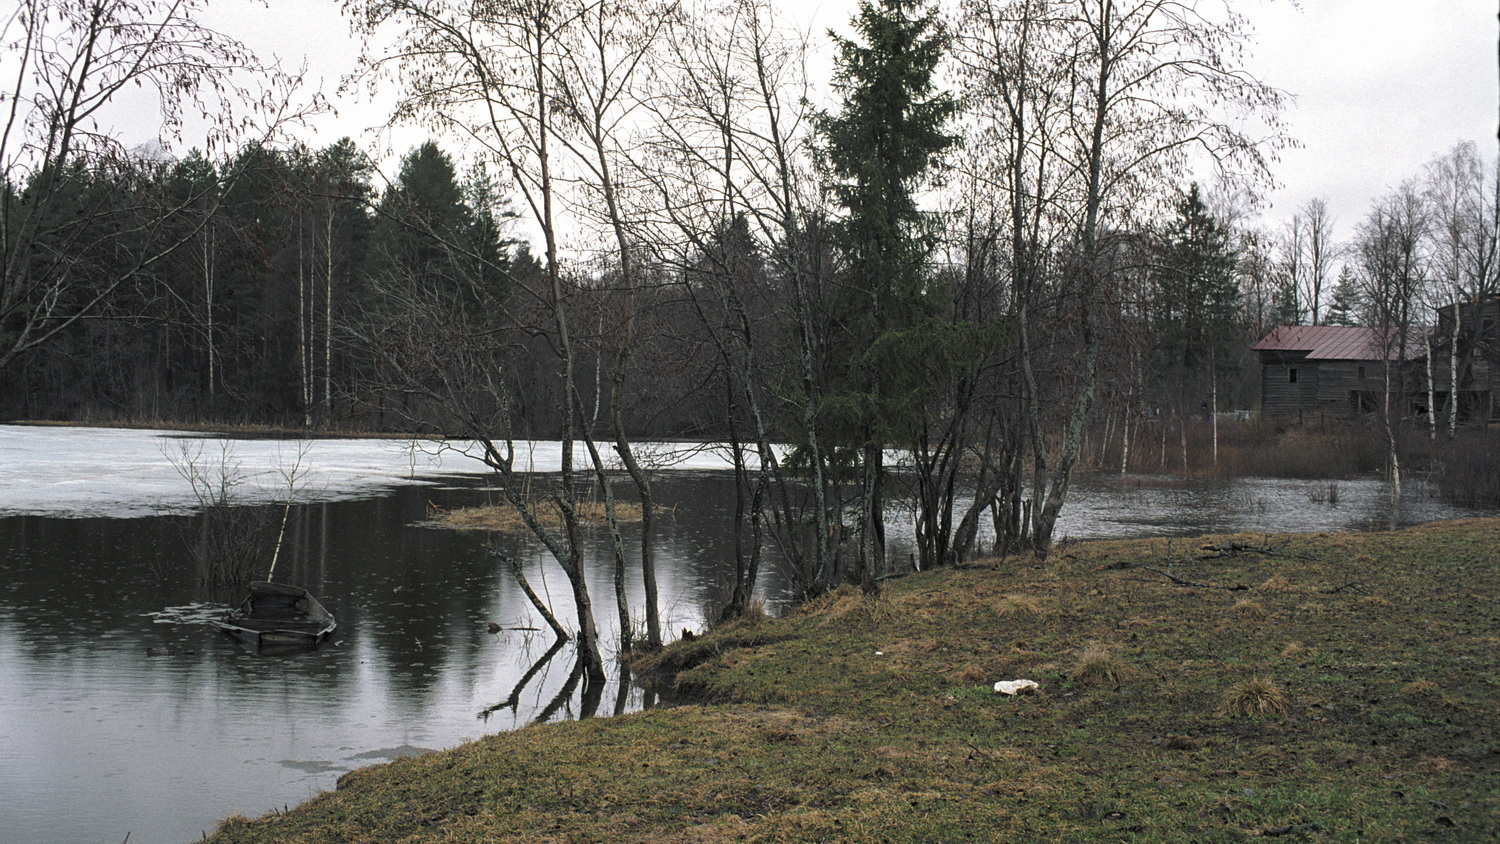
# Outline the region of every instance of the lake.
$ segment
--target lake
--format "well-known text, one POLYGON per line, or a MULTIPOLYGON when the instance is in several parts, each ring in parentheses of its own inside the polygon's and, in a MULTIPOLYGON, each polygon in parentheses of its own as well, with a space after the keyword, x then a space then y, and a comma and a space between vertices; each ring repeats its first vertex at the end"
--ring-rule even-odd
MULTIPOLYGON (((221 440, 155 431, 0 426, 0 794, 0 842, 183 842, 196 839, 229 813, 257 816, 332 788, 340 775, 357 767, 455 744, 532 722, 628 711, 652 704, 642 691, 614 677, 599 695, 585 700, 574 680, 574 655, 543 630, 487 631, 490 621, 507 628, 543 627, 487 545, 522 558, 538 590, 553 596, 566 621, 566 582, 532 542, 423 527, 430 504, 452 509, 493 499, 474 463, 456 452, 430 453, 392 440, 316 440, 302 454, 304 504, 294 506, 276 579, 305 585, 339 616, 335 641, 315 652, 289 657, 257 657, 206 626, 204 619, 223 610, 223 598, 200 589, 180 529, 196 502, 167 455, 197 447, 201 457, 237 466, 247 502, 273 500, 298 449, 274 440, 221 440)), ((1328 484, 1258 478, 1229 482, 1161 476, 1080 476, 1058 529, 1059 537, 1190 535, 1213 531, 1289 532, 1355 530, 1490 513, 1447 507, 1414 483, 1394 510, 1384 484, 1341 480, 1337 505, 1312 501, 1328 484)), ((658 500, 673 512, 660 523, 658 566, 666 630, 697 629, 732 567, 732 486, 722 458, 687 445, 656 448, 658 500)), ((609 562, 599 546, 591 585, 604 641, 617 643, 609 562)), ((764 571, 761 594, 773 609, 785 603, 787 586, 773 564, 764 571)), ((538 443, 527 452, 537 471, 556 469, 557 444, 538 443)), ((904 557, 911 530, 892 518, 892 554, 904 557)))

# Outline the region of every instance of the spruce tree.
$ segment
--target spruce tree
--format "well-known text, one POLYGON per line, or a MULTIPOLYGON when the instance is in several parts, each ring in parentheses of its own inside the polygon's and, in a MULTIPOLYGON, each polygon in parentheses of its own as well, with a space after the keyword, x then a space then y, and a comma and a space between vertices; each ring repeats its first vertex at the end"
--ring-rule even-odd
POLYGON ((883 447, 903 438, 921 404, 913 398, 924 388, 904 339, 932 318, 936 310, 923 267, 932 240, 915 195, 955 138, 944 130, 957 107, 951 95, 937 91, 933 75, 946 47, 937 29, 936 10, 913 0, 864 0, 854 21, 858 41, 834 36, 839 51, 835 85, 842 98, 841 112, 820 118, 823 159, 833 194, 844 211, 834 235, 845 260, 846 276, 835 305, 831 358, 834 368, 827 395, 826 422, 844 456, 857 459, 862 472, 860 576, 870 584, 875 562, 883 557, 883 447))
POLYGON ((1272 322, 1276 325, 1301 325, 1306 313, 1298 302, 1295 284, 1288 280, 1277 285, 1274 291, 1272 299, 1272 322))
POLYGON ((1185 415, 1188 411, 1190 384, 1202 372, 1208 376, 1199 405, 1206 408, 1215 403, 1220 379, 1231 372, 1240 343, 1240 294, 1235 273, 1236 258, 1227 229, 1211 215, 1201 197, 1198 186, 1194 183, 1178 203, 1176 218, 1169 222, 1161 235, 1156 294, 1156 328, 1159 352, 1165 368, 1177 375, 1179 411, 1185 415))
POLYGON ((469 223, 469 216, 451 159, 433 141, 427 141, 403 157, 397 178, 381 197, 374 234, 374 257, 379 271, 391 280, 418 288, 452 282, 455 277, 455 245, 469 223))
POLYGON ((1331 303, 1325 317, 1326 325, 1353 326, 1359 324, 1359 315, 1362 309, 1362 297, 1357 279, 1349 266, 1345 264, 1340 273, 1335 286, 1331 303))

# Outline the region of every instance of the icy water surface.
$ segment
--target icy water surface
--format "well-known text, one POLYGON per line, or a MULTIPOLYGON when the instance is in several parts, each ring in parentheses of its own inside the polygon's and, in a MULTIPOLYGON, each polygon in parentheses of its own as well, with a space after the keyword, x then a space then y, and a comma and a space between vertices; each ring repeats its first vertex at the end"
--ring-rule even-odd
MULTIPOLYGON (((531 722, 631 710, 650 704, 641 691, 616 680, 586 699, 573 678, 574 654, 538 630, 487 631, 489 621, 510 628, 539 627, 508 575, 485 548, 488 536, 422 528, 427 507, 481 503, 490 497, 472 462, 455 452, 433 454, 385 440, 318 440, 301 457, 309 472, 301 493, 318 500, 294 507, 277 579, 304 584, 339 617, 338 637, 318 652, 289 657, 252 656, 202 623, 229 599, 198 589, 180 528, 195 501, 164 452, 188 444, 219 460, 227 443, 253 501, 277 500, 284 462, 299 449, 273 440, 221 440, 156 432, 0 426, 0 797, 0 842, 187 842, 230 814, 260 815, 331 789, 344 771, 396 757, 441 748, 531 722)), ((1058 536, 1190 535, 1211 531, 1281 532, 1360 529, 1477 514, 1442 506, 1415 484, 1395 510, 1378 482, 1340 482, 1338 505, 1310 501, 1326 484, 1258 479, 1227 483, 1164 477, 1095 476, 1078 478, 1058 536)), ((662 521, 658 562, 668 630, 701 626, 702 613, 732 566, 730 479, 716 456, 660 446, 658 496, 675 515, 662 521)), ((565 606, 563 579, 529 542, 501 538, 499 548, 524 560, 536 583, 565 606)), ((609 560, 600 544, 593 552, 595 606, 607 640, 615 640, 609 560)), ((557 445, 539 443, 528 451, 541 471, 556 468, 557 445)), ((771 564, 762 589, 773 605, 784 595, 785 585, 771 564)), ((904 558, 910 530, 895 524, 891 554, 904 558)))

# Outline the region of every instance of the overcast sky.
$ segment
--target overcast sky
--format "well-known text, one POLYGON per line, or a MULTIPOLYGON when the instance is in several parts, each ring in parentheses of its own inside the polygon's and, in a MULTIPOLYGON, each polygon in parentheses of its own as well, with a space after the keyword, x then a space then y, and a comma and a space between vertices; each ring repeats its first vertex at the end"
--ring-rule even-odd
MULTIPOLYGON (((1273 193, 1265 221, 1274 227, 1310 197, 1326 197, 1341 237, 1347 237, 1374 200, 1409 178, 1419 175, 1425 162, 1462 140, 1477 141, 1486 159, 1495 157, 1500 88, 1497 78, 1497 42, 1500 38, 1496 0, 1301 0, 1300 9, 1289 0, 1233 0, 1236 9, 1249 17, 1257 30, 1247 68, 1295 98, 1286 118, 1292 134, 1303 147, 1285 151, 1275 173, 1282 187, 1273 193)), ((268 9, 242 0, 211 0, 211 24, 244 41, 263 56, 274 52, 292 67, 304 60, 330 93, 352 65, 357 49, 340 15, 338 0, 272 0, 268 9)), ((858 0, 781 0, 789 17, 814 27, 815 43, 827 52, 826 28, 846 33, 858 0)), ((340 119, 320 122, 315 145, 327 144, 345 133, 364 143, 372 139, 364 130, 384 119, 379 104, 340 100, 340 119)), ((419 135, 397 135, 398 154, 419 135)))

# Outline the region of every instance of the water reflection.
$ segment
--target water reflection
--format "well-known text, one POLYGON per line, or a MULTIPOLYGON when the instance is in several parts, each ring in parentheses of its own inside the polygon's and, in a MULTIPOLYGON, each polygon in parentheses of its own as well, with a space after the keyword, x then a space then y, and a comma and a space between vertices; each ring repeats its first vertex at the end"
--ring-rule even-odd
MULTIPOLYGON (((276 574, 311 590, 339 619, 337 636, 320 650, 274 660, 253 656, 202 623, 204 614, 237 600, 200 589, 168 517, 66 519, 23 516, 0 520, 5 577, 0 578, 0 794, 0 841, 188 841, 231 812, 258 815, 333 787, 339 775, 353 768, 543 721, 629 711, 651 702, 618 673, 606 684, 586 687, 571 646, 554 641, 489 546, 521 560, 532 583, 571 625, 565 580, 543 551, 521 538, 420 528, 429 501, 450 508, 483 502, 487 493, 475 485, 408 487, 368 500, 317 503, 296 508, 276 574)), ((1413 491, 1395 512, 1377 482, 1343 482, 1337 506, 1311 501, 1308 482, 1254 481, 1227 483, 1175 478, 1079 478, 1058 535, 1080 537, 1228 531, 1284 532, 1349 529, 1392 518, 1405 522, 1474 514, 1446 507, 1413 491)), ((661 521, 658 554, 666 629, 696 628, 733 570, 731 480, 722 473, 684 472, 661 477, 657 495, 676 515, 661 521)), ((601 543, 590 585, 600 597, 612 594, 610 557, 601 543)), ((771 563, 764 569, 763 596, 774 609, 786 585, 771 563)), ((598 619, 606 642, 616 639, 602 601, 598 619)), ((642 591, 634 581, 629 598, 638 610, 642 591)), ((903 555, 900 536, 892 535, 893 554, 903 555)))
MULTIPOLYGON (((407 489, 377 500, 311 504, 295 511, 277 575, 311 590, 340 620, 335 638, 318 651, 273 659, 254 657, 201 622, 232 599, 201 591, 165 517, 138 519, 54 519, 27 516, 0 520, 6 575, 0 582, 0 792, 0 841, 103 840, 187 841, 233 811, 257 815, 333 787, 338 776, 389 750, 439 748, 536 721, 594 715, 608 699, 612 713, 644 706, 644 693, 617 677, 587 689, 575 670, 576 654, 543 630, 510 629, 490 634, 490 622, 506 628, 542 628, 506 568, 485 548, 489 540, 520 558, 537 590, 558 599, 566 595, 562 574, 523 540, 417 527, 429 498, 449 508, 479 502, 480 489, 407 489)), ((661 571, 666 624, 697 627, 701 603, 713 594, 713 561, 728 556, 717 537, 726 531, 710 507, 664 526, 661 571)), ((608 572, 596 575, 592 587, 607 595, 608 572)), ((642 593, 637 585, 629 597, 638 608, 642 593)), ((599 614, 608 641, 610 618, 599 614)))
MULTIPOLYGON (((517 681, 510 694, 502 701, 479 710, 478 717, 484 721, 488 721, 491 715, 497 711, 506 709, 517 712, 520 705, 521 695, 536 675, 550 665, 551 661, 563 650, 564 641, 559 639, 539 658, 531 666, 517 681)), ((626 689, 622 684, 622 690, 626 689)))

